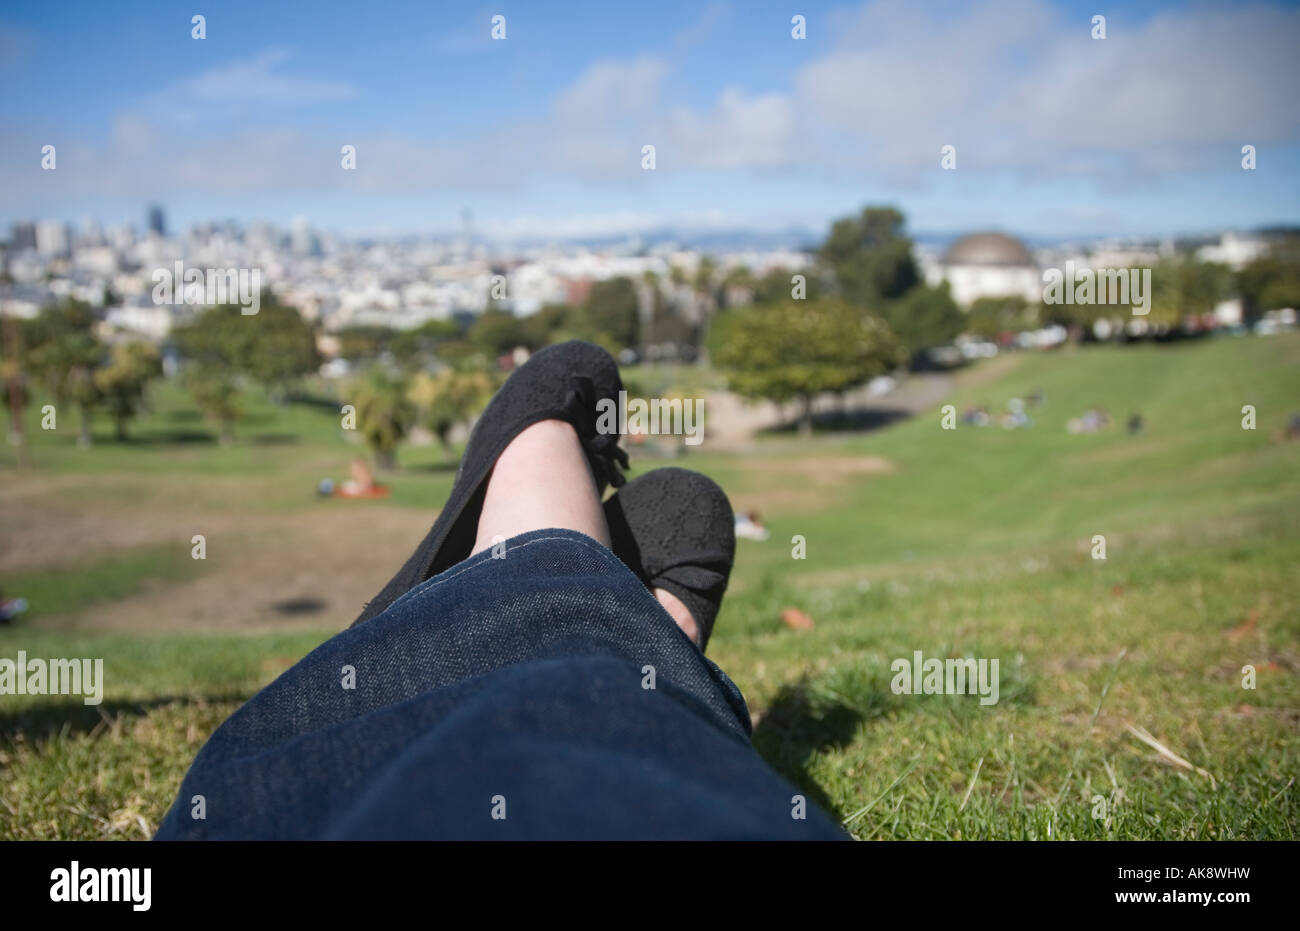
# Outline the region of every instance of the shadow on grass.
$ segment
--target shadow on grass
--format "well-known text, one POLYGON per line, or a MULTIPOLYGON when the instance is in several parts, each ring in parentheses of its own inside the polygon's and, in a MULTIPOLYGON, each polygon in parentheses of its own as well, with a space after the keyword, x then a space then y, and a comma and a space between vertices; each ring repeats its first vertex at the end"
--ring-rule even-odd
POLYGON ((0 743, 17 742, 32 743, 50 738, 89 734, 97 728, 107 728, 119 717, 143 716, 158 708, 177 703, 190 704, 245 703, 257 690, 242 690, 226 693, 203 695, 169 695, 135 701, 104 702, 98 705, 84 705, 80 698, 34 705, 18 711, 0 715, 0 743))
POLYGON ((339 399, 317 394, 302 392, 293 392, 288 397, 288 403, 293 405, 317 409, 323 411, 327 411, 333 414, 339 414, 341 403, 339 399))
POLYGON ((249 436, 249 442, 258 446, 272 446, 293 445, 300 442, 300 437, 295 434, 285 433, 262 433, 249 436))
POLYGON ((844 747, 851 743, 862 722, 881 713, 887 700, 887 694, 872 695, 865 705, 824 690, 804 677, 794 684, 784 684, 764 710, 752 736, 753 745, 763 758, 825 810, 834 811, 834 803, 809 773, 809 764, 816 753, 844 747))
POLYGON ((155 430, 143 435, 129 435, 122 439, 113 441, 122 445, 134 447, 141 447, 194 444, 213 445, 217 444, 217 433, 193 429, 167 429, 165 430, 155 430))
MULTIPOLYGON (((762 713, 752 735, 753 746, 767 762, 829 812, 835 810, 824 790, 817 783, 809 770, 815 754, 846 747, 853 742, 862 726, 890 714, 921 714, 941 717, 958 725, 976 715, 996 712, 980 704, 978 697, 971 694, 897 695, 890 689, 891 670, 883 661, 838 669, 782 686, 762 713)), ((1035 702, 1035 684, 1025 676, 1022 664, 1018 659, 999 672, 1000 692, 996 709, 1004 710, 1011 706, 1032 706, 1035 702)))
MULTIPOLYGON (((816 432, 868 432, 884 428, 913 416, 909 411, 899 408, 860 408, 816 413, 813 417, 813 427, 816 432)), ((795 434, 798 428, 798 419, 786 421, 760 431, 760 435, 785 436, 795 434)))
POLYGON ((273 604, 272 608, 278 613, 285 615, 293 616, 317 613, 324 610, 328 606, 327 602, 322 599, 307 597, 282 600, 273 604))

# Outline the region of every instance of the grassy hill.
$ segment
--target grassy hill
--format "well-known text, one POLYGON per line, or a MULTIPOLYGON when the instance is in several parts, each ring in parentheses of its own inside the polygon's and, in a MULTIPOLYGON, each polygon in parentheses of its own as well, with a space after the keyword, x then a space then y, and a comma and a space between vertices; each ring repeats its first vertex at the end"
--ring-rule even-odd
MULTIPOLYGON (((863 838, 1294 838, 1300 814, 1294 777, 1300 765, 1300 448, 1278 436, 1300 404, 1300 334, 1165 346, 1106 347, 1000 357, 965 371, 947 404, 1003 409, 1007 399, 1042 392, 1032 428, 940 428, 940 410, 867 434, 821 434, 805 445, 774 437, 748 454, 691 454, 683 463, 718 478, 740 509, 758 508, 773 533, 767 542, 745 541, 709 653, 741 685, 756 716, 755 745, 767 759, 863 838), (890 663, 920 650, 927 657, 998 658, 1000 701, 985 707, 973 696, 894 695, 890 663), (1113 423, 1096 434, 1070 434, 1065 423, 1093 406, 1106 409, 1113 423), (798 608, 816 621, 811 631, 788 630, 779 620, 785 608, 798 608), (1242 408, 1255 406, 1259 429, 1242 430, 1242 408), (1143 416, 1143 432, 1129 436, 1123 424, 1133 412, 1143 416), (1092 558, 1094 536, 1105 536, 1106 560, 1092 558), (1255 668, 1256 689, 1242 688, 1244 666, 1255 668), (806 559, 791 558, 794 536, 803 537, 806 559)), ((203 632, 165 623, 155 632, 102 632, 103 613, 171 592, 184 599, 199 574, 240 586, 240 565, 219 546, 204 564, 188 559, 190 525, 168 514, 226 515, 230 538, 260 559, 259 540, 238 530, 255 517, 289 526, 320 517, 310 489, 352 455, 330 404, 277 407, 253 399, 235 447, 218 448, 181 393, 166 389, 127 443, 77 448, 73 425, 33 439, 34 469, 0 463, 0 533, 17 528, 37 547, 41 508, 109 513, 106 502, 121 501, 139 533, 105 524, 106 540, 87 539, 64 559, 24 565, 0 578, 4 591, 32 599, 31 617, 0 631, 0 655, 104 656, 110 695, 98 711, 67 700, 0 697, 0 837, 141 837, 152 833, 201 741, 238 704, 341 625, 203 632)), ((438 449, 407 448, 391 501, 356 513, 427 524, 452 479, 438 449)))

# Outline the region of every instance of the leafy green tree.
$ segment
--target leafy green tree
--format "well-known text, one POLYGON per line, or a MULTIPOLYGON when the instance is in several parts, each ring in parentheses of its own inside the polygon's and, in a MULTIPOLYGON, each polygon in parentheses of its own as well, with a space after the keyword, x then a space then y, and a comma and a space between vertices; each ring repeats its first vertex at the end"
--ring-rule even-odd
POLYGON ((282 305, 272 299, 269 303, 262 304, 258 314, 248 316, 246 329, 252 330, 252 338, 243 345, 248 353, 241 366, 252 378, 262 384, 273 402, 284 403, 297 380, 316 371, 322 360, 315 343, 315 335, 312 328, 295 308, 282 305))
POLYGON ((369 361, 376 359, 391 346, 397 335, 397 331, 388 327, 369 325, 361 325, 344 328, 335 334, 340 343, 339 356, 353 362, 369 361))
POLYGON ((435 375, 420 373, 414 376, 407 396, 417 409, 417 422, 429 429, 439 440, 445 452, 450 452, 449 436, 454 427, 469 420, 480 411, 490 398, 494 387, 490 376, 481 371, 463 372, 449 369, 435 375))
POLYGON ((566 304, 546 304, 522 321, 526 339, 524 344, 531 349, 537 349, 555 342, 562 341, 559 336, 575 326, 576 320, 576 309, 566 304))
POLYGON ((385 371, 382 367, 373 367, 354 387, 351 394, 357 412, 358 428, 374 455, 377 466, 382 469, 396 468, 396 449, 416 421, 416 407, 409 397, 410 384, 408 378, 385 371))
POLYGON ((920 282, 920 275, 912 256, 912 242, 904 233, 904 217, 897 209, 882 207, 867 207, 856 217, 843 218, 834 222, 828 236, 818 251, 818 260, 833 272, 842 297, 850 303, 863 308, 872 308, 881 300, 898 299, 920 282))
MULTIPOLYGON (((1151 324, 1178 325, 1185 317, 1209 313, 1228 295, 1231 284, 1231 274, 1225 266, 1198 261, 1190 256, 1162 260, 1151 270, 1151 302, 1146 321, 1151 324)), ((1131 315, 1131 307, 1121 308, 1125 316, 1131 315)))
POLYGON ((986 296, 975 299, 966 316, 966 332, 987 339, 994 339, 1005 332, 1017 332, 1037 326, 1035 315, 1038 309, 1038 304, 1031 306, 1022 296, 986 296))
POLYGON ((245 413, 240 403, 242 393, 235 374, 211 365, 196 365, 185 369, 183 380, 200 410, 208 419, 216 422, 218 426, 218 438, 221 445, 228 446, 234 442, 234 425, 245 413))
POLYGON ((148 343, 131 342, 114 346, 108 363, 94 373, 95 383, 115 424, 115 435, 119 441, 127 438, 127 423, 143 409, 148 385, 162 374, 161 358, 157 348, 148 343))
POLYGON ((233 442, 234 424, 244 415, 239 401, 242 393, 241 377, 253 352, 252 345, 257 337, 257 329, 250 323, 256 316, 242 314, 238 305, 221 305, 205 308, 190 321, 172 330, 172 340, 187 362, 183 380, 203 414, 219 425, 219 441, 225 446, 233 442))
POLYGON ((756 280, 751 270, 746 265, 735 265, 729 269, 723 278, 721 286, 725 306, 743 305, 744 301, 734 301, 735 292, 747 292, 751 301, 756 287, 756 280))
POLYGON ((0 360, 0 404, 3 404, 10 421, 10 442, 21 446, 24 436, 22 420, 22 411, 30 403, 30 393, 18 359, 6 357, 0 360))
POLYGON ((776 267, 768 270, 755 284, 754 303, 778 303, 793 299, 794 275, 798 274, 803 276, 804 299, 815 300, 822 296, 821 278, 813 268, 806 268, 798 272, 782 267, 776 267))
POLYGON ((397 363, 405 369, 421 368, 437 357, 440 348, 445 344, 460 337, 462 328, 451 320, 431 319, 412 329, 399 331, 392 336, 388 347, 397 363))
POLYGON ((618 348, 635 347, 639 343, 640 332, 639 302, 635 286, 631 279, 624 277, 594 282, 578 316, 579 328, 587 333, 592 341, 601 342, 601 336, 618 348))
POLYGON ((899 338, 911 357, 915 358, 926 349, 949 344, 966 326, 966 317, 951 297, 947 281, 936 287, 918 284, 897 300, 883 302, 881 315, 899 338))
POLYGON ((1287 236, 1272 247, 1269 252, 1246 265, 1235 275, 1235 286, 1242 297, 1246 318, 1253 321, 1266 312, 1288 307, 1300 309, 1300 234, 1287 236))
POLYGON ((475 321, 467 333, 467 339, 478 349, 492 359, 508 354, 519 346, 527 345, 530 337, 528 328, 523 321, 510 311, 490 306, 475 321))
POLYGON ((66 300, 60 304, 43 310, 25 329, 23 341, 29 347, 29 361, 32 371, 53 397, 57 406, 76 405, 80 414, 79 445, 90 446, 92 441, 90 430, 92 411, 103 400, 94 383, 94 372, 104 355, 104 348, 94 334, 95 317, 88 304, 74 300, 66 300))
POLYGON ((78 446, 89 447, 93 444, 91 429, 93 413, 104 402, 104 396, 95 379, 96 369, 92 366, 77 365, 68 372, 67 385, 68 397, 79 410, 79 427, 78 446))
POLYGON ((906 358, 903 348, 886 323, 838 299, 825 299, 816 301, 788 301, 781 304, 761 305, 729 311, 720 317, 712 339, 714 364, 726 375, 730 388, 744 397, 784 403, 795 399, 801 403, 800 434, 811 435, 813 401, 819 393, 846 391, 896 367, 906 358))
POLYGON ((693 290, 705 300, 712 301, 716 282, 717 268, 717 263, 715 259, 706 254, 701 256, 697 265, 693 281, 693 290))
POLYGON ((435 352, 436 360, 445 365, 461 370, 483 370, 495 367, 496 356, 489 356, 467 338, 461 337, 440 342, 435 352))
POLYGON ((172 328, 171 338, 182 356, 188 362, 199 366, 220 368, 233 374, 244 372, 253 353, 253 345, 259 337, 259 331, 250 323, 257 318, 253 315, 242 315, 239 305, 219 305, 204 308, 188 322, 172 328))
POLYGON ((699 337, 699 328, 688 320, 684 316, 676 306, 667 302, 657 302, 647 329, 646 342, 652 344, 672 343, 678 345, 694 345, 699 337))

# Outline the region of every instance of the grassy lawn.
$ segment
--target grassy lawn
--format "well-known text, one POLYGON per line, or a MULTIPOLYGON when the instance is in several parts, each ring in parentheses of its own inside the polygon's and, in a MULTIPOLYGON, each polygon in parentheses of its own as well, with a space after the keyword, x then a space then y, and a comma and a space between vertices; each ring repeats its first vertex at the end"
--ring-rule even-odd
MULTIPOLYGON (((868 434, 820 434, 804 446, 776 437, 745 454, 693 453, 678 462, 714 475, 741 508, 758 508, 773 534, 766 542, 741 541, 731 587, 709 653, 741 685, 756 716, 755 745, 767 760, 864 838, 1292 838, 1300 821, 1300 445, 1276 437, 1300 405, 1300 334, 1170 345, 1095 348, 1000 358, 962 373, 949 404, 1002 410, 1007 398, 1043 392, 1031 429, 940 428, 940 410, 868 434), (997 658, 1000 666, 999 701, 986 707, 974 696, 894 695, 890 663, 920 650, 926 657, 997 658), (1104 407, 1113 423, 1097 434, 1069 434, 1064 424, 1091 407, 1104 407), (787 607, 813 617, 814 630, 791 631, 779 619, 787 607), (1241 407, 1255 405, 1259 429, 1243 431, 1241 407), (1091 558, 1095 535, 1105 536, 1106 560, 1091 558), (1144 431, 1128 436, 1123 423, 1137 412, 1144 431), (1242 688, 1243 666, 1255 668, 1256 689, 1242 688), (807 558, 791 558, 794 536, 803 536, 807 558)), ((154 544, 109 552, 89 542, 80 564, 25 569, 0 579, 4 591, 32 599, 32 614, 0 632, 0 656, 103 656, 108 696, 98 709, 65 699, 0 696, 0 838, 141 838, 153 833, 202 740, 233 708, 335 630, 221 634, 104 634, 93 630, 95 606, 153 587, 183 584, 195 566, 154 544), (72 614, 83 622, 70 633, 54 622, 72 614)), ((234 447, 218 448, 182 394, 166 387, 128 444, 105 441, 93 451, 75 448, 73 426, 36 438, 24 482, 48 482, 66 507, 111 496, 159 511, 199 502, 237 515, 279 512, 288 520, 314 506, 310 489, 353 453, 329 404, 272 406, 253 398, 234 447)), ((392 504, 426 510, 439 506, 452 481, 438 448, 403 448, 392 504)), ((0 460, 0 482, 20 481, 8 447, 0 460)))

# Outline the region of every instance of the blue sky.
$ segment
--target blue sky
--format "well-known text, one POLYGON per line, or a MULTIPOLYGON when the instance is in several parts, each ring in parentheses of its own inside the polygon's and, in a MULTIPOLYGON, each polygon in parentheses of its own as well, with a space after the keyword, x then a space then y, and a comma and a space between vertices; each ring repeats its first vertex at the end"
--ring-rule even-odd
POLYGON ((288 222, 295 216, 348 235, 454 230, 463 208, 490 237, 620 234, 655 229, 816 228, 867 203, 896 203, 917 231, 942 233, 992 227, 1032 236, 1166 234, 1300 221, 1300 8, 1295 4, 1054 3, 1044 0, 822 4, 742 2, 568 3, 9 3, 0 14, 0 223, 33 216, 141 223, 146 203, 162 203, 174 225, 227 217, 288 222), (42 172, 39 154, 46 143, 57 146, 58 169, 42 172), (641 170, 643 144, 656 145, 657 170, 641 170), (342 171, 340 148, 357 148, 357 171, 342 171), (191 39, 192 14, 206 15, 207 39, 191 39), (957 147, 957 170, 939 167, 943 145, 957 147), (1240 150, 1257 146, 1257 170, 1242 171, 1240 150), (492 15, 506 16, 506 40, 490 39, 492 15), (791 16, 806 17, 807 40, 791 39, 791 16), (1106 15, 1106 39, 1090 37, 1096 13, 1106 15))

